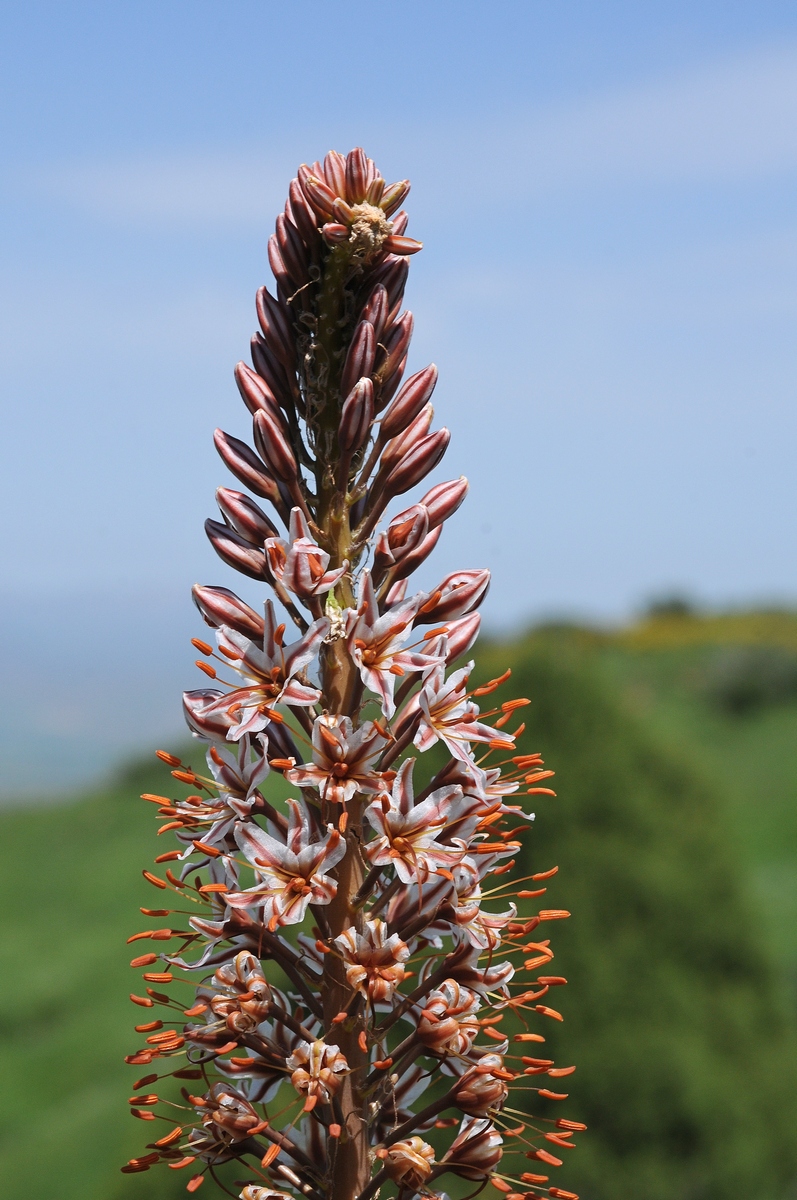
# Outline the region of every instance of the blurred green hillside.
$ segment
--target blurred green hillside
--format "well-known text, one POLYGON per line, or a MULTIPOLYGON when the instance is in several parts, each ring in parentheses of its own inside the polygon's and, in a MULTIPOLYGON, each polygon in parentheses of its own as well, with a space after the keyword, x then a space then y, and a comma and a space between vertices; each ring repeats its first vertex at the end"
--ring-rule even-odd
MULTIPOLYGON (((665 611, 617 635, 562 627, 541 629, 510 645, 483 647, 479 668, 483 677, 513 665, 513 693, 530 696, 524 748, 541 750, 557 774, 558 799, 542 798, 530 847, 534 870, 560 863, 545 903, 572 910, 574 919, 553 929, 556 965, 572 984, 556 997, 567 1021, 548 1035, 559 1059, 578 1062, 567 1113, 591 1125, 555 1182, 591 1200, 787 1200, 797 1189, 797 617, 773 612, 708 618, 665 611)), ((139 872, 154 856, 154 829, 138 793, 169 789, 168 773, 151 762, 128 769, 111 787, 74 804, 0 813, 0 880, 4 917, 0 933, 0 1192, 5 1200, 158 1200, 184 1195, 184 1180, 164 1171, 123 1177, 117 1167, 142 1146, 141 1125, 128 1117, 125 1104, 136 1069, 123 1065, 135 1013, 126 998, 132 984, 125 938, 136 926, 137 907, 153 899, 139 872)))

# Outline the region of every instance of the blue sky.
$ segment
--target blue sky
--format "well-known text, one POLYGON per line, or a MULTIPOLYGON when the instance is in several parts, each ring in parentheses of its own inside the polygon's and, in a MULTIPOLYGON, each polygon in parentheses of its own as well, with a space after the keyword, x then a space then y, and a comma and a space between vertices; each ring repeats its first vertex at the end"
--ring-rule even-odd
POLYGON ((231 582, 201 534, 215 486, 225 479, 209 440, 214 425, 245 435, 246 421, 231 376, 254 326, 253 292, 267 277, 265 243, 298 162, 362 143, 389 177, 411 176, 410 232, 426 244, 413 263, 407 299, 417 318, 411 366, 439 363, 438 418, 453 430, 447 471, 471 478, 472 497, 447 530, 431 573, 487 564, 495 573, 485 615, 494 629, 555 613, 619 621, 648 596, 678 588, 712 605, 795 601, 794 529, 797 337, 797 8, 788 3, 412 2, 399 6, 249 3, 34 3, 0 10, 0 329, 0 379, 4 432, 0 445, 3 665, 8 704, 0 748, 6 762, 0 794, 72 786, 138 746, 179 731, 178 689, 193 684, 191 582, 231 582))

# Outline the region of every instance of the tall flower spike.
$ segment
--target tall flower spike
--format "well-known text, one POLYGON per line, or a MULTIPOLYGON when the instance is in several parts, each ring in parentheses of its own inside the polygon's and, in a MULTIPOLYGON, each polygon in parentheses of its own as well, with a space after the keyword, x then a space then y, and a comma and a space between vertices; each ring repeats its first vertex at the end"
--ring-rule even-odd
MULTIPOLYGON (((406 235, 408 182, 388 183, 361 148, 300 167, 267 249, 275 286, 258 290, 250 363, 235 366, 235 383, 252 422, 252 446, 217 429, 214 442, 231 477, 215 493, 222 520, 208 519, 207 533, 222 562, 270 591, 254 607, 225 585, 195 585, 193 598, 216 643, 195 637, 203 683, 183 696, 188 726, 205 747, 207 768, 160 753, 173 770, 175 796, 147 796, 174 841, 143 874, 164 907, 142 909, 151 928, 133 933, 133 968, 144 973, 133 993, 139 1041, 126 1061, 138 1070, 131 1110, 140 1119, 160 1118, 155 1141, 121 1169, 134 1174, 161 1165, 186 1173, 187 1191, 240 1178, 240 1200, 435 1200, 451 1175, 528 1200, 545 1194, 544 1178, 525 1171, 527 1157, 553 1167, 582 1124, 550 1117, 571 1067, 510 1051, 511 1042, 542 1042, 537 1027, 562 1015, 542 1000, 564 979, 550 973, 553 951, 536 926, 569 915, 561 909, 529 910, 527 902, 544 891, 522 881, 547 879, 556 869, 533 871, 518 840, 534 818, 517 797, 550 792, 540 755, 516 753, 515 699, 481 712, 478 704, 508 677, 473 688, 471 664, 455 666, 476 639, 490 572, 482 568, 453 572, 427 593, 409 583, 468 494, 468 481, 431 478, 449 443, 449 430, 435 427, 431 400, 438 372, 432 364, 404 379, 414 319, 402 306, 410 258, 422 245, 406 235), (192 1082, 180 1102, 167 1094, 171 1077, 192 1082), (519 1104, 529 1119, 511 1125, 519 1104), (399 507, 391 502, 424 484, 399 507)), ((578 1198, 552 1186, 547 1195, 578 1198)))

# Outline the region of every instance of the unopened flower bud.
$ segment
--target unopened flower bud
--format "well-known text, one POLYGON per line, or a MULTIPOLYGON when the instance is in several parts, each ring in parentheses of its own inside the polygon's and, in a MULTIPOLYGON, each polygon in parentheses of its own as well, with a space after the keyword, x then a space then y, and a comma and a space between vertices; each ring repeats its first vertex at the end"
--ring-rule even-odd
POLYGON ((374 327, 376 341, 379 342, 382 336, 388 316, 389 306, 387 290, 382 284, 377 284, 373 290, 361 313, 361 320, 369 321, 374 327))
POLYGON ((317 235, 317 221, 314 213, 307 202, 297 179, 293 179, 289 188, 289 200, 292 216, 302 238, 306 245, 312 245, 317 235))
POLYGON ((348 228, 355 221, 355 214, 351 206, 342 197, 338 196, 335 200, 333 206, 333 214, 340 223, 348 228))
POLYGON ((393 496, 401 494, 409 490, 423 479, 441 460, 448 446, 450 439, 450 431, 444 427, 424 438, 412 448, 392 471, 385 482, 385 492, 393 496))
POLYGON ((385 181, 381 176, 376 175, 369 183, 365 198, 365 202, 372 205, 379 205, 386 186, 385 181))
POLYGON ((414 505, 392 519, 386 530, 379 535, 376 543, 374 564, 376 568, 384 569, 401 562, 423 542, 428 533, 428 514, 422 505, 414 505))
POLYGON ((262 547, 266 539, 277 535, 277 531, 266 515, 255 502, 242 493, 221 486, 216 492, 216 500, 223 515, 231 527, 244 538, 258 547, 262 547))
POLYGON ((297 476, 297 465, 295 457, 286 436, 271 414, 259 410, 253 418, 254 438, 257 449, 269 469, 277 478, 287 482, 295 480, 297 476))
POLYGON ((271 235, 268 241, 267 250, 270 267, 278 286, 285 295, 290 294, 300 282, 292 278, 282 257, 276 235, 271 235))
POLYGON ((235 630, 254 642, 262 640, 264 629, 264 620, 252 608, 227 588, 197 585, 192 590, 193 600, 208 625, 215 628, 225 625, 235 630))
POLYGON ((359 379, 370 376, 373 370, 376 351, 376 342, 374 326, 367 320, 361 320, 354 333, 344 365, 341 378, 341 394, 347 397, 359 379))
POLYGON ((256 309, 259 323, 266 343, 286 370, 293 371, 295 362, 295 342, 290 320, 283 306, 270 294, 265 286, 261 286, 256 295, 256 309))
POLYGON ((405 556, 394 570, 392 576, 394 582, 407 577, 415 571, 429 556, 433 551, 442 533, 442 525, 429 532, 413 551, 405 556))
POLYGON ((428 434, 434 415, 433 405, 427 403, 408 427, 400 434, 390 440, 384 448, 381 458, 381 471, 384 473, 389 471, 402 460, 407 453, 428 434))
POLYGON ((223 561, 242 573, 256 580, 267 581, 272 579, 264 552, 230 528, 209 518, 205 523, 205 532, 215 551, 223 561))
POLYGON ((420 251, 423 247, 423 243, 411 238, 391 234, 385 241, 384 246, 385 250, 391 253, 401 255, 411 255, 420 251))
POLYGON ((447 639, 446 662, 451 663, 468 651, 476 640, 480 629, 481 613, 475 612, 447 624, 447 639))
POLYGON ((481 603, 488 591, 491 577, 488 569, 472 569, 453 573, 445 578, 432 594, 435 603, 422 607, 415 624, 437 624, 469 613, 481 603))
POLYGON ((390 217, 393 213, 397 211, 409 193, 411 184, 409 180, 402 180, 386 187, 383 193, 379 204, 386 216, 390 217))
POLYGON ((373 381, 369 378, 361 378, 350 391, 342 408, 338 435, 341 449, 344 453, 352 453, 359 449, 367 440, 374 418, 373 381))
MULTIPOLYGON (((276 220, 276 236, 282 258, 291 276, 300 283, 304 284, 309 281, 308 265, 306 251, 296 227, 284 214, 279 214, 276 220)), ((293 341, 291 337, 291 355, 293 355, 293 341)))
POLYGON ((255 494, 277 505, 281 504, 281 496, 275 479, 269 474, 260 458, 242 441, 218 429, 214 432, 214 441, 217 451, 230 471, 255 494))
POLYGON ((463 476, 458 479, 435 485, 420 501, 426 508, 429 514, 429 523, 431 529, 441 524, 457 511, 467 495, 469 488, 468 480, 463 476))
POLYGON ((346 192, 351 203, 359 204, 364 201, 368 184, 368 160, 363 149, 358 147, 351 151, 346 157, 346 192))
POLYGON ((262 377, 241 361, 235 366, 234 373, 239 392, 252 416, 258 411, 270 412, 279 423, 284 424, 284 420, 277 400, 268 384, 262 377))
POLYGON ((290 406, 292 394, 290 381, 287 373, 259 331, 252 336, 250 343, 250 348, 253 364, 257 374, 265 380, 272 394, 282 409, 290 406))
POLYGON ((411 376, 406 380, 398 394, 392 401, 381 419, 381 430, 383 438, 391 439, 402 433, 416 418, 430 400, 437 382, 438 371, 434 363, 411 376))
POLYGON ((325 157, 323 164, 323 178, 336 197, 346 197, 347 193, 346 186, 346 156, 337 151, 330 150, 325 157))
POLYGON ((322 235, 327 243, 331 245, 340 244, 349 240, 349 228, 344 224, 337 222, 327 222, 322 226, 321 231, 322 235))
POLYGON ((298 180, 305 197, 314 211, 322 218, 328 220, 333 217, 335 195, 326 184, 305 165, 301 165, 298 172, 298 180))
POLYGON ((406 210, 402 210, 395 215, 392 221, 392 234, 395 236, 401 236, 405 234, 409 219, 409 216, 406 210))
POLYGON ((386 380, 393 374, 402 360, 406 357, 413 330, 414 320, 412 313, 406 310, 385 334, 382 340, 385 348, 384 357, 379 365, 379 375, 381 379, 386 380))

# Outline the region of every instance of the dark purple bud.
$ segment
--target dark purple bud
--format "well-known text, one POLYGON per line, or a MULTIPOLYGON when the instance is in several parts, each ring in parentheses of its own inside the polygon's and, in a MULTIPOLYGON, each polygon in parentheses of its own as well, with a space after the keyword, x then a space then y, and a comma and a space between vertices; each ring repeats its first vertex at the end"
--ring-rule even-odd
POLYGON ((248 541, 261 548, 266 539, 278 536, 278 531, 257 504, 244 494, 234 490, 221 487, 216 490, 216 500, 227 523, 238 533, 248 541))
POLYGON ((278 284, 286 294, 291 294, 300 281, 294 282, 284 262, 277 242, 276 235, 271 235, 268 242, 268 259, 274 277, 278 284))
POLYGON ((395 496, 406 492, 422 480, 441 460, 448 446, 450 439, 450 431, 444 427, 434 433, 429 435, 416 444, 393 469, 385 482, 385 493, 395 496))
POLYGON ((259 411, 254 415, 253 422, 255 446, 267 467, 276 478, 287 483, 297 479, 297 464, 292 448, 282 429, 269 413, 259 411))
POLYGON ((341 392, 342 396, 348 396, 358 380, 364 377, 370 376, 373 370, 376 353, 376 341, 374 328, 370 321, 361 320, 355 330, 344 364, 341 380, 341 392))
POLYGON ((391 401, 401 384, 407 364, 407 355, 405 355, 397 365, 390 376, 387 378, 383 378, 379 391, 379 402, 378 409, 381 409, 391 401))
POLYGON ((325 157, 323 165, 323 176, 327 184, 336 197, 346 197, 346 157, 333 149, 325 157))
POLYGON ((468 651, 475 641, 480 629, 481 617, 480 613, 474 612, 457 620, 450 622, 447 627, 447 647, 446 663, 451 663, 468 651))
POLYGON ((282 305, 268 291, 264 286, 259 288, 256 297, 256 311, 265 342, 276 358, 289 373, 294 369, 295 359, 295 351, 294 334, 290 320, 282 305))
POLYGON ((275 479, 269 474, 260 458, 243 442, 217 428, 214 433, 214 442, 218 452, 228 469, 255 494, 279 506, 281 502, 281 496, 275 479))
POLYGON ((341 449, 344 453, 354 453, 366 442, 374 417, 374 396, 373 381, 369 378, 362 378, 355 385, 348 395, 342 409, 338 435, 341 449))
POLYGON ((298 172, 298 180, 306 199, 312 208, 321 218, 328 220, 332 218, 335 195, 319 176, 311 171, 306 165, 302 165, 298 172))
POLYGON ((393 213, 397 211, 409 193, 411 184, 409 180, 403 180, 395 183, 385 188, 379 204, 387 217, 390 217, 393 213))
POLYGON ((346 225, 335 222, 328 222, 322 226, 321 231, 323 238, 331 245, 340 244, 349 240, 349 229, 346 225))
POLYGON ((363 149, 358 147, 351 151, 346 157, 346 194, 351 204, 359 204, 364 201, 368 185, 368 159, 363 149))
POLYGON ((382 452, 381 465, 382 474, 392 469, 406 454, 415 444, 428 434, 434 415, 434 410, 431 403, 427 403, 404 431, 389 441, 382 452))
POLYGON ((258 549, 229 527, 209 518, 205 523, 205 531, 214 549, 223 561, 240 572, 256 580, 268 581, 272 578, 264 552, 258 549))
POLYGON ((415 419, 418 414, 430 400, 438 379, 438 370, 433 363, 426 368, 412 375, 405 383, 382 417, 381 424, 381 431, 384 438, 391 439, 404 431, 415 419))
POLYGON ((385 329, 388 313, 388 296, 385 287, 378 283, 371 293, 361 313, 361 320, 367 320, 373 325, 377 343, 380 341, 385 329))
POLYGON ((385 181, 380 175, 375 175, 369 183, 365 198, 366 202, 375 206, 380 204, 385 188, 385 181))
POLYGON ((391 234, 394 236, 401 236, 405 234, 409 219, 408 213, 403 209, 401 212, 397 213, 392 222, 391 234))
POLYGON ((417 549, 427 536, 429 529, 428 514, 423 506, 418 504, 399 514, 391 520, 386 530, 379 535, 376 543, 374 561, 375 569, 386 569, 400 562, 417 549))
POLYGON ((297 179, 293 179, 289 188, 289 197, 290 211, 293 219, 303 240, 308 247, 312 247, 317 237, 318 231, 317 221, 314 213, 307 202, 297 179))
POLYGON ((401 303, 409 271, 409 265, 405 257, 389 256, 373 272, 371 278, 374 284, 381 283, 386 287, 391 312, 401 303))
POLYGON ((392 574, 393 581, 409 577, 429 556, 436 546, 442 533, 442 525, 429 532, 421 542, 412 552, 402 559, 392 574))
POLYGON ((297 229, 283 214, 279 214, 276 220, 276 235, 282 259, 290 275, 299 282, 306 283, 309 279, 306 251, 297 229))
POLYGON ((273 395, 283 409, 291 405, 292 390, 284 369, 260 333, 255 333, 250 342, 251 354, 254 367, 256 371, 267 383, 273 395))
POLYGON ((382 339, 385 350, 384 356, 379 366, 379 375, 384 380, 390 376, 407 353, 413 330, 414 320, 412 313, 407 310, 392 326, 385 334, 382 339))
POLYGON ((253 641, 261 642, 264 635, 264 620, 248 605, 229 589, 217 586, 206 586, 196 584, 192 590, 193 600, 207 624, 214 628, 226 625, 253 641))
POLYGON ((446 577, 430 596, 430 600, 422 607, 416 620, 415 624, 438 624, 468 614, 480 604, 486 595, 490 584, 490 572, 486 569, 472 569, 453 573, 446 577))
POLYGON ((458 479, 435 485, 420 501, 426 508, 429 514, 430 529, 440 525, 452 515, 460 506, 468 493, 469 487, 467 479, 463 476, 458 479))
POLYGON ((235 380, 243 400, 252 415, 258 411, 269 412, 284 428, 284 419, 280 408, 276 399, 268 385, 261 377, 243 362, 239 362, 234 369, 235 380))

